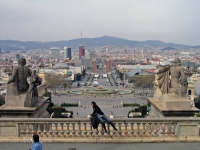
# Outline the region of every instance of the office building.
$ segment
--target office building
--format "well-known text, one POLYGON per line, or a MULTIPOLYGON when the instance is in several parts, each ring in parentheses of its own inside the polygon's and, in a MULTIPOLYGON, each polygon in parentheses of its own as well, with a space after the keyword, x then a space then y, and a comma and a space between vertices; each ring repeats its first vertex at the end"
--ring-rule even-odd
POLYGON ((17 60, 20 58, 20 54, 16 54, 15 56, 15 60, 16 58, 17 60))
POLYGON ((80 45, 79 48, 79 59, 80 59, 85 56, 85 46, 80 45))
POLYGON ((64 59, 68 58, 70 61, 72 57, 71 52, 71 48, 65 47, 64 48, 64 59))
POLYGON ((59 48, 55 47, 52 47, 50 50, 51 57, 54 58, 60 58, 60 52, 59 48))

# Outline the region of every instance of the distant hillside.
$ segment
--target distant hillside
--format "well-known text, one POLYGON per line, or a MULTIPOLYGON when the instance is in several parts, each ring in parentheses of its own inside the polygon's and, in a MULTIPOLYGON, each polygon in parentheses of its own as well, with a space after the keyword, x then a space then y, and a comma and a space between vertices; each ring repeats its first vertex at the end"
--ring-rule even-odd
POLYGON ((160 41, 155 40, 141 41, 133 41, 125 39, 113 37, 105 36, 102 37, 92 38, 87 38, 77 39, 62 41, 40 42, 34 41, 27 41, 27 42, 11 40, 0 40, 0 46, 2 49, 3 50, 21 50, 40 49, 48 49, 56 45, 58 47, 62 48, 66 46, 73 48, 78 48, 79 45, 85 45, 86 47, 107 46, 114 46, 123 47, 127 46, 133 48, 139 47, 142 48, 154 48, 158 47, 163 48, 167 47, 180 48, 189 48, 192 46, 179 44, 171 43, 167 43, 160 41))
POLYGON ((176 48, 170 47, 166 47, 161 50, 176 50, 176 48))
POLYGON ((199 49, 200 49, 200 45, 198 46, 193 46, 190 48, 199 49))

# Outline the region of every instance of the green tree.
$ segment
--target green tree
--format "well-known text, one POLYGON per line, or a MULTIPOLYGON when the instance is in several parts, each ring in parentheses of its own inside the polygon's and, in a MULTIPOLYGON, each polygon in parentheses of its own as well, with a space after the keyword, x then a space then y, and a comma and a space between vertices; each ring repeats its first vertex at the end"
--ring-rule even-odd
POLYGON ((199 109, 200 109, 200 95, 194 99, 195 107, 199 109))
POLYGON ((124 74, 120 72, 119 73, 119 77, 122 81, 123 80, 123 76, 124 74))
POLYGON ((61 91, 62 87, 65 91, 65 87, 66 88, 70 87, 68 86, 71 85, 72 81, 67 79, 67 75, 61 75, 49 74, 45 74, 45 79, 47 83, 49 88, 54 92, 52 93, 57 93, 57 91, 61 91))
POLYGON ((76 76, 76 80, 79 81, 81 80, 82 74, 78 73, 76 76))
POLYGON ((4 97, 0 95, 0 106, 4 105, 5 103, 5 97, 4 97))
POLYGON ((153 87, 153 83, 155 80, 155 75, 144 75, 146 76, 142 75, 138 75, 140 76, 134 76, 130 78, 130 82, 133 83, 134 83, 134 87, 143 87, 144 88, 149 87, 153 87))
POLYGON ((82 76, 85 76, 86 72, 86 70, 85 68, 82 72, 82 76))

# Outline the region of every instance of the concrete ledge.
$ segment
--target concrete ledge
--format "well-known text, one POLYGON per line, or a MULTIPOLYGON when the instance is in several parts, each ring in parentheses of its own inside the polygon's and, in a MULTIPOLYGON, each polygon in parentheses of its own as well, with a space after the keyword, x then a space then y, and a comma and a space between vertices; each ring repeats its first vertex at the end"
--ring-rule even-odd
MULTIPOLYGON (((193 137, 186 137, 168 138, 158 138, 160 137, 152 138, 140 138, 142 137, 136 138, 138 137, 130 138, 113 138, 100 137, 96 138, 63 138, 56 138, 46 139, 40 138, 41 142, 46 143, 173 143, 190 142, 200 142, 200 137, 197 138, 193 137)), ((24 138, 0 138, 0 143, 31 143, 30 139, 26 137, 26 141, 24 138)))

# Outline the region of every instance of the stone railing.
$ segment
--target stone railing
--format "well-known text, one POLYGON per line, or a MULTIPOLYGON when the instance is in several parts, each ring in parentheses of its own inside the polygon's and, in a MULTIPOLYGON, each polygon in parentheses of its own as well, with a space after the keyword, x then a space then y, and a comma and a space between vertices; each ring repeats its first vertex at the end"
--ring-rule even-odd
POLYGON ((200 141, 199 134, 199 129, 200 119, 195 118, 191 118, 185 119, 186 118, 168 119, 147 119, 111 119, 116 126, 119 131, 114 131, 108 124, 107 127, 108 132, 109 133, 105 134, 100 124, 98 131, 93 129, 89 119, 61 119, 63 118, 55 119, 45 118, 25 119, 21 118, 17 119, 5 119, 1 118, 0 121, 0 142, 30 142, 30 137, 35 133, 39 134, 40 138, 42 142, 123 142, 179 142, 200 141))

